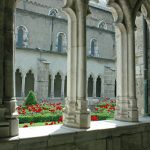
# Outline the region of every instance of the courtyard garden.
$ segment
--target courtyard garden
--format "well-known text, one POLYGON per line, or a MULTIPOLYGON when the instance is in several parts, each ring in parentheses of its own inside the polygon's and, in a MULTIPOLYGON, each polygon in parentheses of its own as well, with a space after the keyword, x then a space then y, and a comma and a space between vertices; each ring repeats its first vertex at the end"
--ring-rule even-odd
MULTIPOLYGON (((64 106, 61 102, 53 103, 50 102, 45 99, 39 103, 37 101, 35 96, 33 92, 31 91, 27 97, 23 105, 19 105, 17 108, 17 109, 19 116, 19 126, 22 127, 40 126, 49 125, 61 124, 63 122, 62 111, 64 107, 64 106)), ((100 97, 98 101, 95 105, 94 109, 91 113, 91 120, 93 121, 104 120, 113 119, 114 117, 115 107, 116 103, 115 99, 111 99, 106 97, 100 97)))

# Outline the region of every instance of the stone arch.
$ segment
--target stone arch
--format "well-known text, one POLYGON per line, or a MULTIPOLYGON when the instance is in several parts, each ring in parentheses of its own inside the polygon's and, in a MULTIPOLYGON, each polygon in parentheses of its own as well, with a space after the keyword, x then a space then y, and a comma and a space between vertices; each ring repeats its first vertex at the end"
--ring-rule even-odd
POLYGON ((56 48, 58 52, 66 52, 67 50, 67 37, 65 33, 63 32, 58 32, 57 35, 56 44, 56 48))
POLYGON ((22 74, 20 70, 18 69, 16 69, 15 76, 15 83, 16 89, 15 87, 16 93, 16 97, 21 97, 22 95, 22 74))
POLYGON ((149 27, 150 30, 150 2, 148 2, 148 0, 147 1, 145 0, 141 6, 141 11, 146 20, 149 27))
POLYGON ((64 73, 60 70, 58 70, 53 73, 53 77, 54 77, 59 73, 62 79, 64 77, 64 73))
POLYGON ((33 70, 29 70, 26 75, 25 80, 25 96, 27 96, 30 90, 34 91, 34 86, 35 82, 34 75, 32 71, 33 70))
POLYGON ((61 87, 62 81, 62 77, 60 73, 61 72, 57 72, 56 76, 55 74, 54 85, 54 97, 61 97, 61 87))
POLYGON ((115 115, 115 118, 119 120, 130 121, 137 121, 138 119, 138 112, 135 85, 135 37, 134 32, 135 24, 134 19, 135 21, 134 14, 134 9, 136 6, 136 0, 134 3, 130 3, 130 1, 126 1, 108 0, 108 5, 111 9, 112 13, 115 23, 115 27, 116 35, 115 33, 116 38, 117 60, 117 99, 116 103, 117 107, 115 115), (129 105, 129 103, 132 103, 132 106, 129 105), (126 108, 126 110, 125 110, 121 108, 126 108), (126 115, 128 114, 133 114, 131 115, 126 115), (132 7, 131 9, 131 5, 133 5, 132 7))
POLYGON ((22 76, 26 73, 24 73, 24 69, 20 66, 16 66, 15 69, 16 67, 15 71, 16 70, 18 69, 21 74, 21 77, 24 77, 22 76))
POLYGON ((26 75, 30 70, 34 75, 36 78, 36 69, 31 66, 25 69, 25 71, 26 75))
POLYGON ((17 26, 16 31, 16 43, 17 47, 22 48, 27 48, 29 44, 29 33, 27 27, 23 25, 19 25, 21 26, 17 26))
POLYGON ((94 77, 91 73, 88 78, 88 97, 93 97, 93 91, 94 81, 94 77))
POLYGON ((142 6, 141 3, 138 5, 138 11, 135 11, 135 16, 136 16, 135 20, 136 26, 135 36, 136 56, 137 61, 136 66, 136 93, 138 108, 140 116, 141 115, 146 115, 150 113, 150 103, 149 90, 149 86, 148 86, 150 82, 149 73, 150 72, 149 67, 150 62, 148 58, 149 58, 150 54, 149 55, 150 41, 150 13, 150 2, 147 0, 143 1, 142 6), (142 51, 142 55, 140 58, 138 54, 142 51), (143 64, 142 64, 137 60, 140 59, 141 59, 143 64), (144 65, 143 66, 143 67, 140 66, 144 65), (144 85, 143 83, 144 81, 144 85), (140 8, 142 9, 139 9, 140 8))
POLYGON ((101 95, 101 89, 102 85, 101 87, 102 80, 101 82, 101 76, 99 74, 98 77, 96 79, 96 97, 100 97, 101 95))

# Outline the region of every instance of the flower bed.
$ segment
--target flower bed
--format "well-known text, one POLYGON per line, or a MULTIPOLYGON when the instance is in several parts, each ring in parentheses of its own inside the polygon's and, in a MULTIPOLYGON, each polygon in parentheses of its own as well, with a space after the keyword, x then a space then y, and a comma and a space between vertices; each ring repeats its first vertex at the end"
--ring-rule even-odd
MULTIPOLYGON (((60 103, 49 103, 45 101, 43 102, 35 105, 23 106, 21 105, 17 107, 17 109, 19 116, 19 123, 22 124, 26 124, 22 127, 25 127, 32 126, 36 124, 45 125, 50 125, 62 123, 62 113, 63 105, 60 103)), ((97 104, 94 112, 91 112, 91 120, 93 121, 102 120, 111 119, 114 117, 115 105, 115 100, 111 100, 108 98, 101 98, 97 104)))

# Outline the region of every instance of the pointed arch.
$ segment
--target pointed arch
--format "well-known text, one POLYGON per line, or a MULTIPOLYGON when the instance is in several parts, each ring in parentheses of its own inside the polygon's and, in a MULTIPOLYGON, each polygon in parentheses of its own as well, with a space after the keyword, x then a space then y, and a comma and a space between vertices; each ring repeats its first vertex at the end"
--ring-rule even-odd
POLYGON ((62 78, 61 74, 59 72, 55 75, 54 84, 54 97, 61 97, 61 90, 62 78))
POLYGON ((96 97, 100 97, 101 95, 101 78, 102 77, 98 76, 96 82, 96 97))
POLYGON ((34 84, 35 82, 34 75, 30 69, 26 75, 25 80, 25 95, 27 96, 30 90, 34 91, 34 84))
POLYGON ((15 73, 15 78, 16 92, 16 97, 21 97, 22 87, 22 75, 19 69, 17 69, 15 73))
POLYGON ((93 97, 93 86, 94 80, 92 75, 91 74, 88 78, 88 97, 93 97))

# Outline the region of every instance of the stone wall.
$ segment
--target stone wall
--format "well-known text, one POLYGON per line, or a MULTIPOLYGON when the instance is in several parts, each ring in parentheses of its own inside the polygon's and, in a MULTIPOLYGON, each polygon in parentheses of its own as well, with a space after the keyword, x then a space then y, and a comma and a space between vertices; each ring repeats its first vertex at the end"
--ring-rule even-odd
MULTIPOLYGON (((25 77, 27 72, 31 70, 34 75, 35 81, 35 90, 36 94, 39 90, 43 89, 43 95, 41 92, 41 97, 46 94, 45 98, 47 98, 48 92, 48 88, 47 81, 48 75, 52 75, 53 79, 58 72, 60 73, 62 77, 67 75, 67 57, 66 53, 59 53, 55 52, 41 51, 33 49, 28 49, 24 48, 26 49, 16 49, 16 57, 15 64, 16 62, 15 70, 19 69, 19 70, 22 75, 22 77, 25 77), (43 83, 45 84, 42 87, 39 85, 43 83), (43 72, 43 68, 44 66, 45 70, 43 72), (41 83, 40 81, 46 81, 41 83), (40 62, 39 60, 44 60, 40 62), (39 71, 41 72, 43 73, 39 73, 39 71)), ((114 68, 114 61, 111 59, 102 59, 96 58, 98 59, 89 56, 87 59, 87 78, 92 74, 97 79, 98 76, 100 76, 102 81, 101 94, 103 96, 109 96, 114 97, 114 87, 109 87, 109 84, 106 88, 104 85, 104 80, 108 80, 104 78, 108 75, 111 79, 105 82, 114 86, 115 78, 114 70, 108 74, 105 72, 105 68, 109 66, 109 70, 113 70, 114 68), (106 90, 107 90, 111 89, 111 93, 109 94, 106 90)))
POLYGON ((115 82, 116 72, 115 68, 113 68, 105 66, 104 69, 104 96, 113 97, 115 97, 115 82))
MULTIPOLYGON (((38 59, 41 57, 48 62, 50 62, 49 67, 47 74, 52 74, 54 78, 58 71, 61 75, 66 76, 67 74, 67 57, 66 53, 67 49, 65 51, 58 53, 58 33, 64 33, 66 36, 66 47, 69 40, 68 37, 68 22, 67 16, 63 13, 61 9, 63 5, 63 1, 59 0, 53 1, 54 0, 44 1, 33 1, 35 0, 25 1, 22 0, 17 2, 16 17, 16 38, 17 36, 17 27, 22 26, 26 27, 27 31, 28 42, 26 42, 27 46, 24 50, 24 48, 17 47, 16 53, 16 57, 15 68, 20 70, 24 77, 28 70, 32 70, 35 76, 35 92, 39 91, 38 95, 42 95, 38 97, 43 97, 43 95, 47 95, 48 87, 46 83, 45 89, 40 86, 41 83, 38 78, 39 71, 38 59), (52 8, 57 8, 58 12, 55 18, 48 15, 52 8), (41 93, 41 88, 45 90, 45 92, 41 93), (53 31, 52 28, 52 22, 53 24, 53 31)), ((90 4, 90 8, 91 14, 87 18, 87 22, 86 27, 87 35, 86 39, 87 47, 86 46, 88 59, 87 60, 87 77, 92 73, 96 79, 99 75, 102 80, 102 96, 113 96, 114 91, 111 90, 114 89, 109 86, 106 87, 109 91, 105 92, 103 82, 104 84, 105 66, 112 68, 115 68, 115 36, 113 22, 113 18, 110 11, 102 9, 100 6, 96 5, 90 4), (94 39, 98 42, 97 43, 94 56, 91 56, 91 40, 94 39), (98 27, 102 21, 107 24, 107 29, 98 27)), ((112 81, 113 83, 115 80, 115 76, 113 76, 112 81)))
MULTIPOLYGON (((56 51, 57 33, 62 32, 66 34, 66 36, 68 31, 67 28, 68 25, 67 20, 68 20, 66 15, 61 11, 61 9, 63 2, 62 0, 58 0, 54 1, 52 0, 48 1, 46 5, 44 1, 42 2, 38 1, 36 4, 34 0, 27 1, 29 2, 25 1, 23 2, 22 0, 17 3, 16 16, 16 27, 22 25, 24 25, 29 31, 29 48, 40 48, 40 49, 49 51, 50 50, 51 38, 52 19, 53 18, 48 15, 49 12, 52 8, 56 8, 58 11, 57 15, 53 19, 53 25, 54 23, 53 32, 53 51, 56 51)), ((114 41, 115 36, 114 31, 113 18, 110 12, 110 11, 103 10, 100 6, 98 7, 90 5, 90 9, 91 13, 87 18, 87 54, 89 53, 90 49, 90 41, 92 38, 96 39, 98 43, 97 47, 100 54, 99 56, 103 58, 113 58, 114 54, 114 48, 115 44, 114 41), (102 22, 106 23, 107 29, 101 28, 99 28, 99 24, 102 22)))
POLYGON ((115 121, 97 121, 91 123, 91 128, 87 130, 76 129, 70 128, 60 125, 47 126, 43 127, 20 128, 19 135, 20 136, 8 139, 0 139, 0 146, 1 150, 150 150, 150 144, 149 140, 150 136, 150 120, 147 116, 147 118, 142 118, 139 123, 131 123, 115 121))

